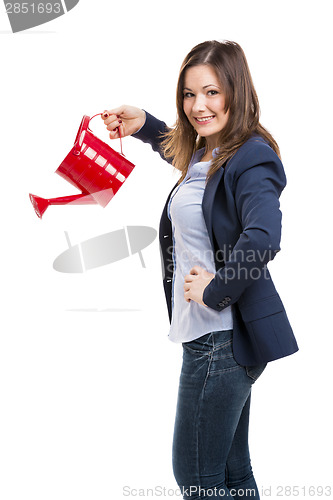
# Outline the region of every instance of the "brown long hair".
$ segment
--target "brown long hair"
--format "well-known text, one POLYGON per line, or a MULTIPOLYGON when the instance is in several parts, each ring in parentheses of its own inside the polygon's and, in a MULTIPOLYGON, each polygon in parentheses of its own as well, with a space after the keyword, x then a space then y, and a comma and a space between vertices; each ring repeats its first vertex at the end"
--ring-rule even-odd
POLYGON ((174 166, 183 173, 179 182, 184 179, 193 153, 199 149, 205 146, 205 138, 198 135, 186 116, 183 109, 183 93, 185 73, 188 68, 200 65, 210 65, 214 70, 221 84, 225 99, 225 112, 229 111, 229 116, 226 126, 221 130, 219 138, 219 153, 213 160, 208 173, 208 179, 229 159, 233 156, 242 144, 253 134, 257 134, 264 138, 276 153, 280 156, 279 148, 273 137, 259 122, 260 111, 258 98, 255 90, 245 55, 240 45, 235 42, 229 41, 219 42, 214 40, 201 43, 195 46, 185 58, 181 67, 178 80, 176 101, 177 109, 177 119, 174 127, 165 134, 162 144, 165 157, 171 159, 174 166))

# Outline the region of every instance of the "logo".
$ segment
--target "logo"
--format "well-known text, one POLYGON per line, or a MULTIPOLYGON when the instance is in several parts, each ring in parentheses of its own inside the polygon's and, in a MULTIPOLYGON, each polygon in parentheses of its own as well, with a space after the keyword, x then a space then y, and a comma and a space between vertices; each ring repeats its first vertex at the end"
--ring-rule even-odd
POLYGON ((142 254, 142 250, 151 244, 156 238, 157 232, 154 228, 147 226, 126 226, 122 229, 100 235, 72 246, 67 231, 65 234, 69 248, 64 251, 54 260, 53 267, 56 271, 66 273, 83 273, 92 269, 110 264, 129 257, 138 253, 142 267, 146 268, 142 254))
POLYGON ((15 1, 9 2, 4 0, 5 8, 9 18, 10 23, 13 33, 19 32, 51 21, 73 9, 79 2, 79 0, 63 0, 43 1, 41 0, 25 2, 27 1, 15 1))

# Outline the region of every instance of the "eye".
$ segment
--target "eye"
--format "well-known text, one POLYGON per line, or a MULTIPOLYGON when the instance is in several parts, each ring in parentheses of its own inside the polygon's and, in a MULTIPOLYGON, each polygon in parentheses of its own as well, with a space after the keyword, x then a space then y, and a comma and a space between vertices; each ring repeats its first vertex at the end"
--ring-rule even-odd
POLYGON ((218 94, 219 92, 216 90, 209 90, 208 93, 208 95, 214 96, 218 94))
POLYGON ((186 98, 190 98, 194 96, 194 94, 190 92, 184 92, 183 97, 186 98))

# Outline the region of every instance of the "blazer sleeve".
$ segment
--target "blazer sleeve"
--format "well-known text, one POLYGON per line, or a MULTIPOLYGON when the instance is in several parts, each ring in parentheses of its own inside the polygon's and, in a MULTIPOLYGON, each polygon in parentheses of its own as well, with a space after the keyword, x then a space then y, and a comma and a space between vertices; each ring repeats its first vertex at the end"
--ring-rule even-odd
POLYGON ((146 111, 146 120, 144 124, 139 131, 132 135, 132 137, 139 139, 145 143, 150 144, 153 150, 159 153, 162 158, 170 163, 171 163, 171 160, 165 158, 161 146, 164 134, 170 130, 164 122, 159 120, 146 111))
MULTIPOLYGON (((281 226, 281 216, 279 199, 280 195, 286 184, 286 179, 282 163, 273 150, 266 143, 255 141, 244 154, 237 158, 237 153, 226 167, 224 183, 233 187, 231 189, 238 217, 242 230, 235 245, 225 257, 225 265, 216 273, 214 278, 204 290, 203 300, 206 305, 218 311, 236 302, 247 288, 255 281, 265 277, 266 264, 275 257, 276 253, 280 250, 281 226)), ((218 228, 218 222, 215 218, 215 224, 218 228)), ((213 217, 218 216, 213 212, 213 217)), ((218 215, 223 217, 223 213, 218 215)))

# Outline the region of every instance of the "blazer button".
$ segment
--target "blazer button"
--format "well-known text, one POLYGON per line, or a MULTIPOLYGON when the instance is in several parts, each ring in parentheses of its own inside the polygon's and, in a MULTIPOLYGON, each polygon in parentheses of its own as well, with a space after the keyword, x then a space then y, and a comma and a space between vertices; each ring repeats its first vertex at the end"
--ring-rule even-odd
POLYGON ((218 305, 218 306, 223 308, 229 305, 229 303, 231 300, 231 298, 229 297, 225 297, 218 305))

